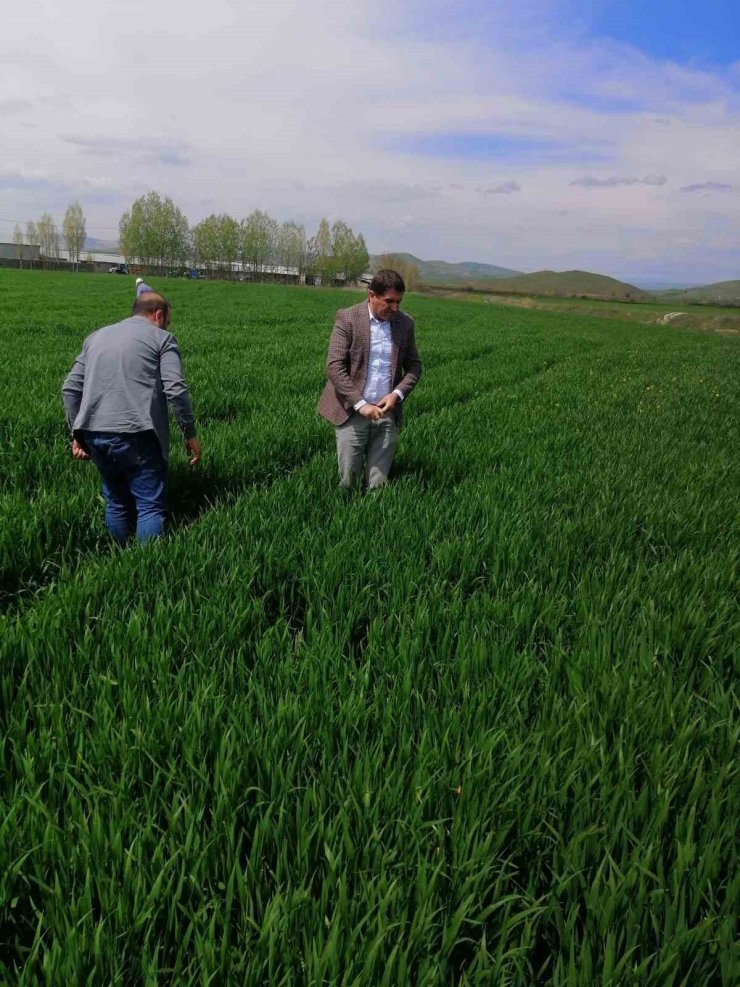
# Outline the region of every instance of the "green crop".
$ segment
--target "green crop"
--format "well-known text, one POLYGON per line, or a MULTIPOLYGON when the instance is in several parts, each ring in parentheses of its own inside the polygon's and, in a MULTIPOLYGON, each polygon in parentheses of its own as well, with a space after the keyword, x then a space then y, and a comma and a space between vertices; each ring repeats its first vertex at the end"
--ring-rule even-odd
POLYGON ((699 985, 737 982, 738 720, 734 678, 738 653, 740 350, 738 340, 611 320, 408 296, 405 307, 415 317, 425 376, 407 405, 392 485, 377 493, 347 498, 338 490, 332 428, 315 415, 333 312, 361 297, 350 292, 253 285, 172 282, 173 318, 200 424, 205 461, 191 471, 177 442, 171 461, 172 530, 163 542, 119 550, 105 536, 96 471, 70 458, 60 399, 60 384, 88 331, 125 316, 132 299, 131 279, 0 271, 0 327, 6 371, 0 378, 0 650, 1 654, 0 981, 23 984, 296 984, 699 985))

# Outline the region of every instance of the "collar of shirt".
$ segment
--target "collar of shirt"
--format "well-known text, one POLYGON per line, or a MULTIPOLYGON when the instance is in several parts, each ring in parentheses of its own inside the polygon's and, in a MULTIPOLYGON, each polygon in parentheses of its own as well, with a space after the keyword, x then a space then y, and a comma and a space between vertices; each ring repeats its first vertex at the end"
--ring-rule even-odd
POLYGON ((369 305, 368 306, 368 311, 371 324, 374 323, 379 326, 383 327, 390 326, 390 321, 388 320, 383 321, 378 319, 373 313, 369 305))

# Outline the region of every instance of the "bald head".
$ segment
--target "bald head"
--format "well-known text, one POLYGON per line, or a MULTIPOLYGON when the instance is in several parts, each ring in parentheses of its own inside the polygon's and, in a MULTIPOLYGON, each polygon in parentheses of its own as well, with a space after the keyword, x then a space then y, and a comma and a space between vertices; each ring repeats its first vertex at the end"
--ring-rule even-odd
POLYGON ((145 292, 136 298, 133 305, 132 314, 142 316, 154 323, 163 327, 169 324, 171 309, 170 303, 162 294, 151 291, 145 292))

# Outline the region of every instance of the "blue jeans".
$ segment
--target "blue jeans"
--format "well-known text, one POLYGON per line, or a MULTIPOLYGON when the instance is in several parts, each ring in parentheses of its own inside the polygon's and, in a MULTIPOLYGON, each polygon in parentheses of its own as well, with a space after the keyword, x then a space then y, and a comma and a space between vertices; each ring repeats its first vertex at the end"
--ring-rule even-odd
POLYGON ((135 531, 138 540, 142 542, 161 536, 164 532, 166 517, 166 491, 167 465, 154 432, 114 433, 85 431, 79 433, 79 439, 100 473, 106 506, 105 517, 106 528, 115 540, 122 544, 135 531))

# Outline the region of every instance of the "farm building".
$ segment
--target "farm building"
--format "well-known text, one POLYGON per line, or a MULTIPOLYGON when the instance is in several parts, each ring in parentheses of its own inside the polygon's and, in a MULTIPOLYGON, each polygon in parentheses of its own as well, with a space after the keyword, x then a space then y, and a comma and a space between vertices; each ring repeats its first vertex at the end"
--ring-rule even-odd
MULTIPOLYGON (((18 246, 12 242, 0 242, 0 263, 3 266, 16 266, 18 261, 18 246), (12 262, 12 264, 8 264, 4 262, 12 262)), ((39 245, 33 244, 23 244, 19 247, 22 253, 21 260, 25 263, 39 262, 41 258, 39 245)))

